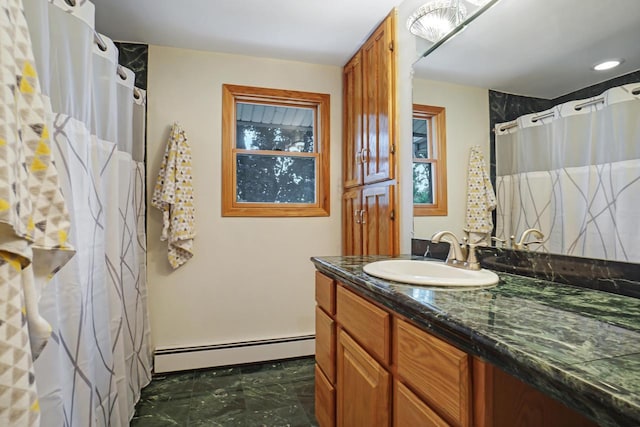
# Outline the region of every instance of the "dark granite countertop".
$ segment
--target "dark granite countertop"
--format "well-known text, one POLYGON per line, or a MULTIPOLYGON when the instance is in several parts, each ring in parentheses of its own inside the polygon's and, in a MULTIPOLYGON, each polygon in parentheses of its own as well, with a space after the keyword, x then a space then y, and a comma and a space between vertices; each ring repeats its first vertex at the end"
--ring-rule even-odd
MULTIPOLYGON (((590 418, 602 426, 640 426, 640 299, 548 281, 499 272, 500 282, 494 288, 473 290, 449 289, 408 285, 375 278, 364 273, 361 267, 370 262, 390 258, 383 256, 332 256, 311 258, 318 270, 340 281, 349 287, 414 321, 418 325, 464 350, 489 362, 590 418)), ((401 259, 425 259, 419 256, 397 256, 401 259)))

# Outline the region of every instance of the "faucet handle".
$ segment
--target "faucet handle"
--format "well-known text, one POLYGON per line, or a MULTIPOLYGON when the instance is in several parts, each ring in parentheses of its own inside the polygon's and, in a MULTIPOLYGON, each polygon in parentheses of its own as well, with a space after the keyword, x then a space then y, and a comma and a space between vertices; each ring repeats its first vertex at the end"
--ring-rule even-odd
POLYGON ((501 244, 501 248, 504 249, 506 244, 506 240, 504 239, 499 238, 494 236, 492 236, 490 240, 501 244))
POLYGON ((480 263, 477 258, 476 251, 476 247, 480 245, 476 244, 469 243, 467 246, 468 247, 467 254, 466 265, 468 269, 473 270, 480 270, 481 268, 480 263))
POLYGON ((534 244, 544 245, 544 241, 540 240, 534 240, 532 241, 526 242, 521 245, 526 249, 529 250, 529 245, 534 244))

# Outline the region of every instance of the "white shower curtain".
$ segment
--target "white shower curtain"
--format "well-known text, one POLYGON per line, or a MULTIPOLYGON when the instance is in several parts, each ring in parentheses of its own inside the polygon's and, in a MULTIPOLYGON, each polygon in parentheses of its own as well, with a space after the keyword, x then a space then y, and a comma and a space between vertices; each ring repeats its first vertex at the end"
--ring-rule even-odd
POLYGON ((598 97, 565 103, 547 111, 523 116, 512 122, 496 124, 496 187, 498 200, 496 236, 503 239, 520 235, 526 228, 539 228, 545 235, 544 245, 532 249, 570 255, 640 263, 640 229, 637 224, 640 205, 640 82, 610 89, 598 97))
POLYGON ((52 144, 63 192, 70 212, 72 225, 69 240, 78 252, 43 291, 39 306, 42 314, 53 326, 52 338, 35 364, 36 383, 40 402, 42 426, 127 426, 131 418, 141 389, 151 379, 151 353, 147 307, 146 274, 144 171, 143 157, 144 149, 144 91, 134 88, 132 71, 117 66, 117 49, 107 37, 100 36, 107 48, 104 52, 94 41, 94 6, 90 2, 78 0, 74 8, 62 0, 30 0, 24 4, 43 92, 49 97, 52 105, 52 144))

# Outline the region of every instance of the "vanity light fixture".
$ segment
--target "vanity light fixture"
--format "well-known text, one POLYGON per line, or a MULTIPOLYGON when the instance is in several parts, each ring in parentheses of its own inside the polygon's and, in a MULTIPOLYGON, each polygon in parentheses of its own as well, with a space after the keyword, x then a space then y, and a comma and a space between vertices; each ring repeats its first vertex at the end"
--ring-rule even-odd
POLYGON ((419 7, 409 18, 407 22, 407 27, 412 34, 418 36, 435 43, 441 39, 454 29, 464 20, 467 14, 465 6, 458 0, 433 0, 419 7))
POLYGON ((599 63, 593 66, 592 69, 596 71, 602 71, 609 70, 618 66, 625 60, 621 59, 610 59, 612 60, 607 60, 599 63))

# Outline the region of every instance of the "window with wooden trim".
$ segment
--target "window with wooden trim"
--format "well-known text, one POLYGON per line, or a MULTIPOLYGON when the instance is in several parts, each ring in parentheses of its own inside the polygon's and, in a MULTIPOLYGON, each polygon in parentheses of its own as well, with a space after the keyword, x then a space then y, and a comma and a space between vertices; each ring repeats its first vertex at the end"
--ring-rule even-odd
POLYGON ((231 85, 223 85, 222 186, 222 216, 329 216, 329 112, 330 96, 325 94, 231 85))
POLYGON ((446 124, 445 109, 441 107, 413 104, 413 130, 412 134, 413 148, 413 190, 414 216, 442 216, 447 215, 446 159, 446 124))

